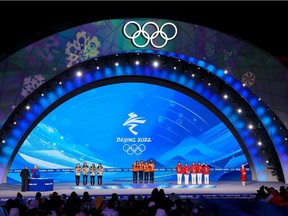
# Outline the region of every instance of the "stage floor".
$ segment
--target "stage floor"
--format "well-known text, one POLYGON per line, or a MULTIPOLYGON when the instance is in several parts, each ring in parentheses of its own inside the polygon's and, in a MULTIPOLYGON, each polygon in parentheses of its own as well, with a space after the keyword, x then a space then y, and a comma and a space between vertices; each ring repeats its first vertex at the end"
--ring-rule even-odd
MULTIPOLYGON (((187 198, 196 199, 200 196, 213 199, 225 198, 242 199, 253 199, 257 190, 262 185, 279 189, 283 184, 286 188, 288 185, 280 182, 248 182, 243 187, 240 181, 218 181, 216 182, 210 182, 210 185, 178 185, 174 182, 156 182, 153 184, 134 184, 129 182, 127 183, 103 182, 103 186, 75 186, 75 182, 54 183, 53 191, 41 191, 42 196, 46 197, 56 191, 59 195, 65 194, 69 196, 73 190, 81 197, 86 190, 92 196, 102 195, 105 198, 110 198, 112 193, 117 193, 120 198, 126 199, 131 194, 144 197, 146 197, 150 195, 153 188, 163 188, 167 196, 172 193, 178 194, 182 198, 187 198)), ((0 198, 2 202, 10 198, 15 198, 19 191, 26 198, 34 198, 36 191, 21 192, 21 183, 4 183, 0 185, 0 198)))

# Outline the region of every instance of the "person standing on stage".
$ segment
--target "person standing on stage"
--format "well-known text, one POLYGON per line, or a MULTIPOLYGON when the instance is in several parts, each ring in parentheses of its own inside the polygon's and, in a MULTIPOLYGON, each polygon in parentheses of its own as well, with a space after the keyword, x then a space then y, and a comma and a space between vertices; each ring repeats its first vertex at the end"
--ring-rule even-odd
POLYGON ((35 164, 33 169, 31 170, 32 176, 32 178, 40 178, 40 173, 39 168, 37 164, 35 164))
POLYGON ((194 162, 193 161, 190 167, 191 179, 191 181, 192 185, 196 185, 196 176, 197 168, 194 162))
POLYGON ((21 191, 24 192, 28 190, 28 186, 30 177, 30 172, 27 166, 24 166, 24 169, 21 170, 20 175, 22 183, 21 186, 21 191))
POLYGON ((205 185, 209 185, 209 178, 210 168, 206 162, 203 168, 204 179, 204 183, 205 185))
POLYGON ((132 165, 133 179, 133 183, 137 183, 138 179, 138 175, 139 163, 137 159, 132 165))
POLYGON ((104 169, 101 163, 99 163, 96 169, 97 171, 97 177, 98 185, 102 185, 102 181, 104 169))
POLYGON ((202 171, 203 173, 203 168, 200 162, 198 162, 196 170, 197 180, 197 184, 200 185, 202 184, 202 173, 203 175, 202 171))
POLYGON ((89 168, 86 161, 85 163, 84 161, 82 168, 82 173, 83 181, 83 185, 87 185, 88 180, 88 176, 89 168))
POLYGON ((144 164, 142 160, 140 160, 138 171, 139 173, 139 182, 142 183, 143 183, 143 176, 144 168, 144 164))
POLYGON ((80 163, 77 163, 76 167, 74 169, 75 177, 76 185, 78 186, 80 182, 80 180, 81 168, 80 163))
POLYGON ((148 183, 149 170, 149 166, 148 161, 145 161, 144 166, 144 182, 147 183, 148 183))
POLYGON ((241 172, 240 177, 241 182, 242 180, 242 184, 244 187, 247 180, 246 169, 246 167, 245 169, 244 164, 242 164, 240 170, 240 174, 241 172))
POLYGON ((176 167, 177 180, 177 184, 180 185, 182 184, 182 182, 183 168, 181 162, 179 161, 176 167))
POLYGON ((188 164, 189 163, 186 163, 183 169, 184 179, 184 183, 185 185, 189 185, 189 178, 190 170, 188 164))
POLYGON ((90 174, 90 184, 93 185, 95 184, 95 177, 96 171, 96 167, 94 163, 93 162, 89 170, 90 174))
POLYGON ((150 181, 150 183, 154 183, 154 179, 155 167, 155 162, 154 164, 153 160, 150 160, 149 167, 150 181))

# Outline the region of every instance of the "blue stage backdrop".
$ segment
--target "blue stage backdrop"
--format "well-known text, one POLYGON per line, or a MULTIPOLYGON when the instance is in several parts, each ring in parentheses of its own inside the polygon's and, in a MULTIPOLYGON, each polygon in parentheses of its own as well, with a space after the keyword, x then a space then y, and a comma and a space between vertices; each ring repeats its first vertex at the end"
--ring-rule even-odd
POLYGON ((77 163, 87 162, 90 167, 92 163, 103 163, 105 170, 103 180, 107 182, 132 181, 131 165, 136 160, 154 160, 156 165, 155 181, 176 181, 175 167, 179 161, 190 166, 192 162, 208 163, 212 171, 210 177, 210 181, 227 180, 239 180, 239 169, 242 163, 247 165, 247 161, 239 144, 231 132, 219 118, 207 108, 194 99, 182 93, 169 88, 153 84, 134 82, 107 85, 92 89, 78 95, 63 103, 46 116, 33 130, 24 142, 13 162, 8 175, 7 182, 20 181, 19 174, 20 170, 26 165, 33 168, 33 164, 38 164, 40 169, 41 177, 53 178, 55 182, 74 182, 74 168, 77 163))

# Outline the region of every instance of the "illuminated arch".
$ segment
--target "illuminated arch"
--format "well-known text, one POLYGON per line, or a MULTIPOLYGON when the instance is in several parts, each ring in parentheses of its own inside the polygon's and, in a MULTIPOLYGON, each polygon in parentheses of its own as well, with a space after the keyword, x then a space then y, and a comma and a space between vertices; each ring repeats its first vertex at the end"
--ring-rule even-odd
POLYGON ((281 138, 277 132, 272 133, 264 129, 264 125, 260 120, 257 113, 253 109, 260 110, 263 116, 267 115, 267 110, 264 104, 251 92, 223 70, 190 57, 178 56, 172 53, 165 53, 160 54, 154 51, 138 52, 125 53, 101 57, 80 63, 68 69, 59 75, 54 77, 34 92, 20 105, 14 111, 10 116, 7 122, 15 125, 7 132, 3 152, 10 155, 2 158, 7 165, 3 174, 2 178, 6 178, 10 166, 13 161, 15 156, 23 142, 36 124, 45 116, 45 112, 49 112, 59 105, 61 98, 69 98, 73 95, 77 95, 90 85, 94 85, 101 81, 105 83, 113 83, 112 78, 122 77, 134 80, 151 78, 176 83, 199 96, 196 98, 216 113, 228 127, 234 135, 240 144, 247 159, 252 173, 252 180, 265 181, 268 175, 272 177, 271 173, 263 173, 263 170, 267 169, 266 161, 269 161, 270 166, 278 167, 277 172, 278 179, 282 181, 284 176, 279 159, 275 152, 273 141, 281 138), (239 92, 247 96, 244 98, 230 86, 237 86, 239 92), (77 70, 83 71, 83 75, 79 78, 76 74, 77 70), (239 106, 245 111, 240 114, 236 112, 239 106), (153 67, 153 61, 159 61, 159 67, 153 67), (139 66, 134 63, 138 58, 141 63, 139 66), (252 121, 253 129, 249 129, 248 126, 252 121), (229 95, 229 99, 223 98, 224 94, 229 95), (261 139, 263 145, 259 147, 258 143, 261 139), (249 104, 249 100, 253 104, 253 108, 249 104), (30 105, 29 109, 25 108, 30 105), (119 65, 115 65, 116 61, 119 65))
MULTIPOLYGON (((169 56, 194 64, 209 72, 207 76, 214 74, 234 95, 238 95, 238 99, 247 102, 253 111, 253 121, 257 122, 262 139, 271 143, 263 149, 266 159, 273 158, 272 166, 279 180, 283 180, 282 173, 286 182, 288 178, 287 174, 288 166, 287 130, 281 119, 285 119, 287 115, 284 110, 288 105, 285 101, 288 97, 283 97, 283 105, 273 103, 273 89, 268 89, 272 99, 266 98, 262 100, 267 88, 253 85, 244 87, 240 81, 243 74, 243 68, 251 68, 253 72, 247 73, 247 79, 256 72, 256 78, 263 70, 267 71, 271 70, 284 73, 286 71, 275 60, 251 46, 214 30, 192 24, 173 21, 178 29, 178 37, 160 50, 149 45, 139 51, 130 40, 124 38, 122 31, 123 25, 132 19, 120 19, 122 20, 109 20, 87 24, 63 31, 32 44, 1 61, 1 66, 3 73, 3 92, 1 92, 1 109, 0 118, 3 122, 0 133, 1 144, 1 156, 0 160, 1 170, 0 178, 3 183, 12 159, 7 159, 14 153, 17 142, 25 132, 29 124, 36 117, 30 114, 26 116, 28 123, 22 120, 20 124, 14 125, 14 116, 23 114, 21 110, 26 103, 35 100, 37 94, 30 94, 34 89, 26 90, 21 97, 22 90, 19 80, 25 80, 27 74, 29 79, 34 76, 40 76, 38 85, 39 89, 46 88, 51 88, 55 77, 63 71, 70 71, 82 63, 95 57, 104 58, 116 53, 120 54, 126 51, 169 56), (70 49, 80 47, 80 39, 85 39, 84 50, 79 49, 74 56, 70 49), (261 59, 263 67, 259 68, 260 63, 255 61, 255 67, 249 63, 256 59, 261 59), (222 55, 214 51, 218 49, 225 53, 222 55), (221 68, 228 69, 229 73, 225 74, 221 68), (16 139, 9 136, 12 132, 16 135, 16 139), (114 35, 111 35, 111 29, 115 29, 114 35), (265 103, 270 101, 270 107, 265 103), (216 39, 220 43, 213 43, 216 39), (41 71, 41 76, 37 73, 41 71)), ((259 153, 260 149, 255 140, 250 139, 241 147, 249 149, 250 159, 259 153)), ((176 81, 181 85, 187 81, 184 75, 171 74, 172 83, 176 81)), ((270 164, 266 164, 264 157, 258 163, 266 172, 270 164)), ((260 181, 268 179, 260 175, 254 173, 253 178, 260 181)), ((207 97, 208 87, 200 87, 203 95, 207 97)), ((152 20, 151 19, 133 19, 139 23, 144 23, 152 20)), ((160 26, 169 21, 165 20, 154 20, 160 26)), ((229 101, 228 108, 233 105, 233 101, 229 101)), ((261 170, 260 167, 254 169, 255 173, 261 170)), ((230 115, 231 109, 224 109, 230 115)), ((231 124, 236 120, 231 116, 231 124)), ((285 84, 287 79, 280 79, 285 84)), ((269 81, 269 76, 265 79, 269 81)), ((269 176, 273 177, 269 171, 269 176)))

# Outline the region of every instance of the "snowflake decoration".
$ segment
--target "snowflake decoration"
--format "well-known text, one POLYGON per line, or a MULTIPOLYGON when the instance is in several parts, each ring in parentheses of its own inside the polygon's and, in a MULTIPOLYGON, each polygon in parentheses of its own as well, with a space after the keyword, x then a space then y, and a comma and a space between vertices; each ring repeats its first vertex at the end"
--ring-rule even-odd
POLYGON ((244 74, 243 73, 242 79, 242 83, 246 85, 244 86, 248 86, 248 87, 253 85, 255 83, 256 77, 254 73, 253 75, 253 73, 249 71, 247 72, 244 74))
POLYGON ((44 61, 47 62, 47 61, 51 62, 54 60, 54 56, 59 53, 59 40, 55 37, 48 37, 48 38, 44 40, 39 42, 35 45, 36 44, 29 45, 31 46, 26 47, 26 50, 30 52, 30 55, 27 56, 26 61, 29 61, 30 64, 34 64, 37 63, 41 64, 43 60, 44 61))
POLYGON ((34 77, 28 77, 24 78, 23 85, 24 87, 22 88, 21 95, 24 97, 28 96, 30 94, 36 89, 44 83, 45 79, 41 74, 37 74, 39 75, 34 75, 34 77))
POLYGON ((98 55, 99 52, 98 49, 100 47, 100 43, 97 38, 95 36, 91 38, 85 34, 87 33, 83 31, 82 32, 78 32, 76 35, 76 39, 72 42, 74 43, 68 42, 66 46, 65 52, 67 55, 66 59, 67 61, 67 68, 71 67, 73 65, 89 59, 98 55))

